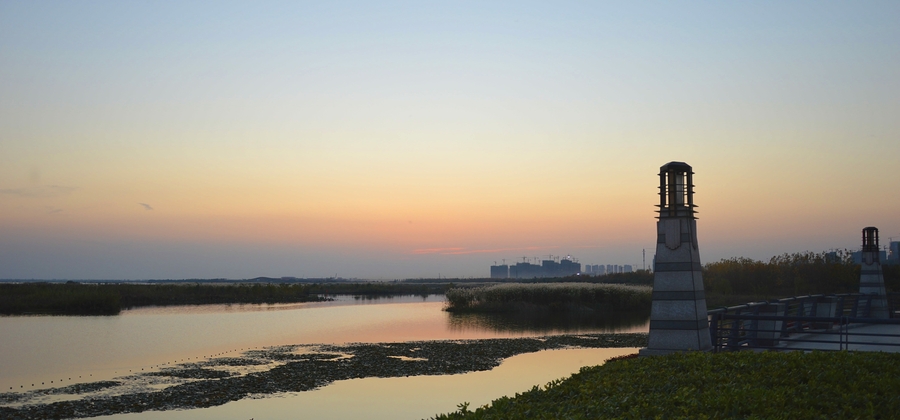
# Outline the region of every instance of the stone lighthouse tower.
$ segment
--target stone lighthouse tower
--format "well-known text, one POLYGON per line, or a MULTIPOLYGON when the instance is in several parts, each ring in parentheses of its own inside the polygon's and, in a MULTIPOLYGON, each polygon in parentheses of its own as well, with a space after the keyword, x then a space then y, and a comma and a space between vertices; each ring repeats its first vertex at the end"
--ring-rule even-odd
POLYGON ((693 197, 692 166, 682 162, 670 162, 660 167, 660 200, 657 227, 657 243, 648 347, 640 351, 641 357, 685 351, 706 351, 711 349, 711 339, 709 333, 705 296, 701 272, 693 197))
POLYGON ((869 313, 869 317, 874 318, 888 318, 889 316, 887 308, 886 295, 880 257, 879 246, 878 229, 874 227, 865 227, 862 232, 861 268, 860 275, 860 286, 859 293, 875 295, 872 300, 869 313))

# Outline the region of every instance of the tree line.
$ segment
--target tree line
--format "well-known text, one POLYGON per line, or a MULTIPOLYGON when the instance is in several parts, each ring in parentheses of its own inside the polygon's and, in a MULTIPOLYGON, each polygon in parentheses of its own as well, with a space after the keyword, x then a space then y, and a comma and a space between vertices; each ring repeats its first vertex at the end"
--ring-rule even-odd
MULTIPOLYGON (((774 298, 812 294, 825 294, 854 293, 859 291, 860 266, 852 261, 852 251, 842 250, 833 253, 825 252, 816 253, 808 252, 785 254, 774 256, 767 262, 738 257, 722 260, 704 265, 703 274, 705 290, 712 294, 766 296, 774 298)), ((888 292, 900 291, 900 265, 882 265, 885 285, 888 292)))
MULTIPOLYGON (((755 260, 743 257, 734 257, 702 265, 702 274, 708 306, 721 306, 744 303, 755 300, 765 300, 812 294, 828 294, 855 293, 859 291, 860 265, 853 262, 851 250, 842 250, 833 252, 809 252, 787 253, 775 256, 766 261, 755 260)), ((618 273, 600 276, 583 276, 580 280, 570 276, 567 281, 581 281, 611 283, 653 285, 653 273, 644 269, 629 273, 618 273)), ((900 265, 881 265, 887 292, 900 292, 900 265)))

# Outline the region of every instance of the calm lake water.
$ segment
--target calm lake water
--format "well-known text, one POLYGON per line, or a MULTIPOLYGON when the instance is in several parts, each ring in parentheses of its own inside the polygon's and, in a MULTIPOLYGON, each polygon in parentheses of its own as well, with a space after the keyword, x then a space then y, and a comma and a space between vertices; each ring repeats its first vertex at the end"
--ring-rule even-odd
POLYGON ((286 420, 303 419, 374 419, 378 420, 411 419, 427 419, 437 414, 455 411, 461 402, 469 402, 472 410, 503 396, 512 396, 556 379, 567 377, 584 366, 598 365, 613 357, 636 353, 638 348, 585 349, 550 350, 513 356, 492 370, 455 375, 419 376, 404 378, 369 378, 338 381, 328 386, 313 391, 281 394, 262 399, 245 399, 210 408, 168 411, 153 411, 121 415, 96 417, 96 419, 151 420, 193 420, 246 419, 286 420))
MULTIPOLYGON (((443 311, 443 296, 410 297, 364 300, 342 297, 334 302, 275 305, 217 305, 143 308, 124 311, 118 316, 94 317, 46 316, 0 317, 0 390, 30 390, 112 378, 169 364, 223 355, 240 355, 244 350, 288 344, 375 342, 516 337, 581 332, 647 332, 648 320, 641 317, 615 321, 585 322, 578 320, 509 319, 472 315, 458 316, 443 311)), ((435 381, 434 386, 441 387, 463 379, 448 379, 455 377, 475 377, 488 371, 443 377, 379 379, 342 381, 319 390, 288 397, 240 401, 222 406, 245 407, 263 402, 273 408, 297 399, 321 398, 344 387, 369 387, 373 390, 395 387, 398 393, 410 392, 402 384, 435 381)), ((215 408, 166 413, 193 413, 188 418, 201 418, 215 408)), ((477 402, 454 393, 443 393, 455 402, 446 411, 454 409, 456 403, 463 401, 477 402)), ((573 360, 564 351, 549 352, 563 364, 573 360)), ((524 372, 517 377, 532 386, 566 374, 535 382, 524 372)), ((504 394, 499 388, 497 393, 486 392, 483 404, 504 394)), ((255 418, 297 418, 295 413, 282 417, 257 414, 255 418)), ((337 412, 326 406, 321 404, 322 412, 337 412)), ((506 377, 500 382, 515 383, 514 379, 506 377)), ((571 370, 567 366, 555 372, 571 370)), ((476 389, 469 385, 461 388, 476 389)))

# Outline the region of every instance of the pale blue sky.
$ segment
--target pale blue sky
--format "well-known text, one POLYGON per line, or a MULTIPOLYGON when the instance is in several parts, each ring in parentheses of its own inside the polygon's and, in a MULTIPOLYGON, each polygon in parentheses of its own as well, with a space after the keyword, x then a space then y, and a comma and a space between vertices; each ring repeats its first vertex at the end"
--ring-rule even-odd
POLYGON ((0 2, 0 7, 0 257, 0 278, 128 278, 296 276, 394 277, 483 276, 492 261, 526 256, 572 254, 585 263, 638 263, 642 247, 652 255, 656 170, 670 160, 684 160, 695 167, 704 262, 740 255, 763 259, 784 252, 858 247, 860 229, 871 224, 881 228, 883 238, 900 237, 897 165, 900 160, 900 2, 451 2, 326 2, 0 2), (423 254, 419 250, 460 247, 470 254, 423 254))

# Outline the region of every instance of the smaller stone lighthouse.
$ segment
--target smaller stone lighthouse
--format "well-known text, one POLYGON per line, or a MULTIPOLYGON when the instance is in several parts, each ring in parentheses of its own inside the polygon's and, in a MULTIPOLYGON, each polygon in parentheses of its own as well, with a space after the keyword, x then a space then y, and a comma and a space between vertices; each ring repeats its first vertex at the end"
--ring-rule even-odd
POLYGON ((684 162, 669 162, 661 167, 659 175, 660 182, 659 189, 660 200, 657 227, 657 242, 648 347, 640 350, 641 357, 687 351, 706 351, 712 349, 708 325, 707 311, 700 263, 693 196, 692 167, 684 162))
POLYGON ((861 268, 860 275, 860 285, 859 294, 866 294, 875 295, 872 300, 869 312, 869 317, 874 318, 889 318, 888 314, 883 274, 880 258, 879 245, 878 229, 874 227, 865 227, 862 232, 861 268))

